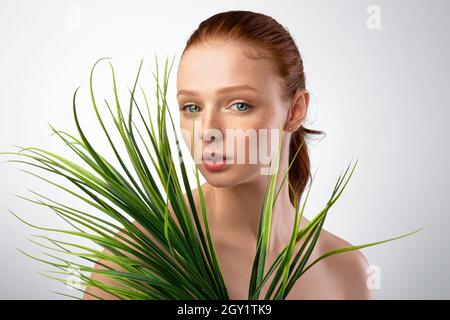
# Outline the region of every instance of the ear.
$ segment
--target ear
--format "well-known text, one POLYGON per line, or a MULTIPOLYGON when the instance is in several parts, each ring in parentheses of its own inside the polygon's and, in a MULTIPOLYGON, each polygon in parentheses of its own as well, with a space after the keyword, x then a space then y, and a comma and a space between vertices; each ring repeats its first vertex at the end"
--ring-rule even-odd
POLYGON ((299 89, 291 100, 291 104, 285 128, 285 130, 289 131, 294 132, 300 127, 306 115, 309 104, 310 96, 309 92, 305 89, 299 89))

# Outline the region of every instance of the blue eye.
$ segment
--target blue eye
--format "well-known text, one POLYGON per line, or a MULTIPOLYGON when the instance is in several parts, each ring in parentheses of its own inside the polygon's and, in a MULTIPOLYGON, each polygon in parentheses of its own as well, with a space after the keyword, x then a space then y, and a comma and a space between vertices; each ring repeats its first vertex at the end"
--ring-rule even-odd
MULTIPOLYGON (((247 112, 250 108, 251 110, 252 106, 244 102, 239 102, 232 105, 234 106, 232 107, 236 106, 236 110, 242 112, 247 112)), ((182 110, 191 113, 196 113, 200 111, 200 107, 198 105, 192 104, 188 104, 183 107, 182 110)))
POLYGON ((236 103, 232 106, 237 106, 236 108, 238 111, 245 112, 249 110, 249 109, 253 107, 248 104, 244 102, 240 102, 236 103))
POLYGON ((189 112, 194 113, 199 112, 199 106, 198 106, 194 104, 190 104, 185 106, 184 106, 182 110, 183 110, 189 109, 189 112), (190 107, 193 106, 197 108, 193 109, 196 111, 192 111, 194 110, 190 107))

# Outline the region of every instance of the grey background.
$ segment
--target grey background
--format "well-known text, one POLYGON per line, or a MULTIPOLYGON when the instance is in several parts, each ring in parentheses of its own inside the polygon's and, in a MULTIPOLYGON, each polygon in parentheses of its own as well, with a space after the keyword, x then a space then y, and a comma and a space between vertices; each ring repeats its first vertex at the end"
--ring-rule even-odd
MULTIPOLYGON (((379 267, 381 287, 375 291, 377 299, 450 299, 449 214, 448 205, 449 177, 448 123, 450 119, 449 102, 449 1, 300 1, 121 1, 0 1, 0 150, 13 150, 13 145, 40 147, 65 154, 67 149, 51 133, 46 122, 68 132, 75 133, 71 108, 72 93, 81 84, 79 108, 84 127, 92 138, 98 127, 89 103, 88 80, 90 69, 98 57, 113 56, 124 99, 135 78, 140 59, 144 57, 144 83, 148 93, 152 93, 151 75, 153 54, 176 56, 169 91, 169 102, 176 111, 175 78, 178 59, 188 37, 200 22, 216 12, 241 9, 261 12, 272 16, 289 29, 298 44, 304 61, 308 87, 314 96, 309 109, 309 127, 326 131, 327 135, 321 142, 310 145, 313 169, 319 168, 306 215, 309 219, 324 205, 339 174, 353 158, 358 157, 359 165, 347 188, 328 216, 325 228, 354 244, 376 241, 403 234, 423 226, 424 230, 414 236, 363 250, 370 263, 379 267), (369 5, 377 5, 381 11, 381 29, 374 30, 367 27, 369 5)), ((24 238, 37 232, 21 223, 5 208, 44 226, 63 226, 60 219, 47 210, 14 197, 11 193, 29 196, 27 188, 55 196, 54 189, 17 169, 24 166, 0 163, 0 299, 62 299, 54 291, 77 294, 57 282, 37 273, 48 268, 20 254, 16 247, 37 254, 41 251, 24 238)), ((102 65, 96 77, 97 96, 111 95, 110 73, 106 63, 102 65)))

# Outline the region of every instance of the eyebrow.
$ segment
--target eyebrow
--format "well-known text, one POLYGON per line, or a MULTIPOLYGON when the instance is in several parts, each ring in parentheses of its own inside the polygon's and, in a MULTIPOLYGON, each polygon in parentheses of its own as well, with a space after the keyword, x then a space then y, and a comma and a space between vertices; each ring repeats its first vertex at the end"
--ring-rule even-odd
MULTIPOLYGON (((258 91, 254 88, 248 85, 234 85, 236 86, 232 86, 226 87, 216 90, 216 94, 224 94, 232 91, 243 90, 251 90, 256 92, 258 91)), ((197 95, 200 93, 198 91, 184 90, 179 90, 177 94, 177 98, 180 95, 185 95, 192 96, 197 95)))

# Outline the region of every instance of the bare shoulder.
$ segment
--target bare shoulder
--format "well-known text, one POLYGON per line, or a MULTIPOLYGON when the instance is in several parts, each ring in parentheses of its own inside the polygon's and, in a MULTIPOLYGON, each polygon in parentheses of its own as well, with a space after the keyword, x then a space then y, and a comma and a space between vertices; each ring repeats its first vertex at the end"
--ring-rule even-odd
MULTIPOLYGON (((105 300, 118 300, 119 297, 110 292, 101 289, 95 286, 86 286, 83 297, 84 300, 96 300, 100 299, 105 300)), ((122 284, 101 273, 95 272, 91 272, 90 278, 94 281, 99 282, 107 286, 120 287, 125 288, 122 284)), ((108 260, 102 259, 98 259, 94 265, 94 269, 101 270, 108 270, 125 271, 115 264, 108 260)), ((150 239, 154 240, 153 236, 146 230, 136 221, 132 223, 150 239)), ((131 241, 134 241, 122 231, 119 231, 114 238, 114 240, 123 241, 120 239, 126 238, 131 241)), ((126 251, 118 250, 123 252, 123 254, 133 259, 137 259, 136 257, 126 251)), ((107 255, 113 255, 110 251, 104 248, 103 253, 107 255)), ((135 248, 138 252, 142 253, 139 249, 135 248)))
MULTIPOLYGON (((344 299, 374 299, 373 292, 367 285, 369 262, 363 253, 359 250, 351 250, 327 257, 322 260, 325 264, 330 276, 337 281, 338 287, 342 289, 344 299)), ((352 244, 338 236, 322 228, 319 244, 320 255, 329 251, 346 247, 353 246, 352 244)))

